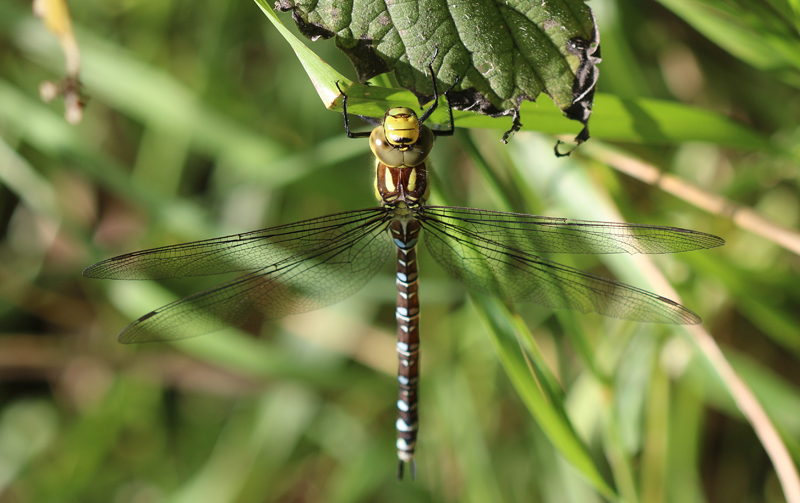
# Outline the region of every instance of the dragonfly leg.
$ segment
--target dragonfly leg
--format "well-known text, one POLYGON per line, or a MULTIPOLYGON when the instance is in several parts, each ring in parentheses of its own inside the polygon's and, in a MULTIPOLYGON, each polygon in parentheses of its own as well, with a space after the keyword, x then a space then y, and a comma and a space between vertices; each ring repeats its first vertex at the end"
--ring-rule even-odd
MULTIPOLYGON (((426 110, 424 112, 420 118, 420 124, 424 123, 437 108, 438 106, 439 97, 437 84, 432 65, 438 53, 438 46, 436 47, 432 60, 428 65, 428 69, 431 75, 434 93, 433 102, 431 106, 426 110)), ((433 130, 433 134, 436 136, 453 136, 454 130, 452 107, 449 96, 449 93, 453 90, 460 80, 460 76, 456 76, 455 82, 443 93, 448 104, 449 120, 449 129, 445 130, 433 130)))
POLYGON ((336 86, 339 91, 343 97, 343 113, 345 130, 348 138, 365 138, 370 137, 371 131, 363 132, 351 132, 349 126, 347 107, 348 96, 346 94, 341 88, 337 79, 336 86))
POLYGON ((455 82, 443 93, 447 102, 448 106, 449 118, 449 130, 432 130, 435 137, 436 136, 452 136, 454 133, 454 126, 453 111, 449 96, 449 94, 453 89, 460 81, 460 77, 456 76, 455 82))

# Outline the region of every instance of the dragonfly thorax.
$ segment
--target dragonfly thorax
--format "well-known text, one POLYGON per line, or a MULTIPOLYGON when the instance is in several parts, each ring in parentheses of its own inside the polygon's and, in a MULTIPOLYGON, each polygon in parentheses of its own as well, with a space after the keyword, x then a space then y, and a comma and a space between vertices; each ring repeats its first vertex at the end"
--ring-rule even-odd
POLYGON ((429 187, 427 183, 427 163, 423 163, 417 166, 409 167, 392 167, 378 161, 376 168, 376 180, 375 185, 377 196, 384 207, 390 207, 396 210, 395 214, 400 216, 406 208, 412 209, 424 204, 429 196, 429 187))
POLYGON ((390 108, 386 114, 382 125, 374 128, 370 136, 370 148, 379 161, 391 167, 405 166, 410 167, 422 164, 427 158, 433 148, 434 136, 432 131, 426 126, 421 124, 416 114, 413 110, 404 107, 390 108))

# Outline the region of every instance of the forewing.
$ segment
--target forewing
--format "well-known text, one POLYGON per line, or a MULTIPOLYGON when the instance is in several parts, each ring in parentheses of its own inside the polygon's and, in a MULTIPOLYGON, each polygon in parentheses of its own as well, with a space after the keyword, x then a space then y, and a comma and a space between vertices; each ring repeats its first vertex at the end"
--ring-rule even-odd
POLYGON ((458 219, 439 220, 426 212, 420 221, 426 232, 425 241, 429 251, 441 266, 471 289, 515 302, 529 301, 549 307, 574 309, 585 313, 593 311, 606 316, 637 321, 676 324, 696 324, 701 321, 697 315, 671 300, 634 287, 559 264, 528 253, 519 246, 513 248, 506 244, 513 241, 489 232, 481 226, 458 219))
POLYGON ((530 254, 557 253, 584 254, 639 253, 649 254, 672 253, 717 247, 724 244, 724 240, 716 236, 686 229, 638 224, 575 220, 454 207, 425 206, 419 214, 421 218, 437 219, 443 229, 454 228, 462 235, 469 237, 480 237, 499 246, 517 250, 530 254))
MULTIPOLYGON (((390 219, 384 212, 375 213, 353 212, 337 226, 327 225, 307 228, 304 232, 296 228, 291 231, 298 243, 281 238, 282 250, 274 255, 268 250, 251 246, 264 256, 279 257, 278 262, 266 265, 242 277, 174 302, 145 315, 128 326, 119 335, 119 341, 125 343, 174 340, 205 334, 229 326, 235 326, 310 311, 339 301, 351 295, 364 286, 369 279, 375 275, 387 259, 392 249, 390 240, 385 230, 390 219), (287 250, 293 250, 294 254, 288 255, 287 250)), ((316 219, 310 222, 318 223, 323 219, 316 219)))
POLYGON ((257 271, 281 262, 307 250, 326 246, 330 241, 360 230, 364 224, 372 219, 383 219, 384 210, 375 208, 335 214, 277 227, 211 239, 139 251, 111 258, 95 264, 84 270, 83 275, 91 278, 133 280, 161 279, 211 275, 234 272, 257 271))

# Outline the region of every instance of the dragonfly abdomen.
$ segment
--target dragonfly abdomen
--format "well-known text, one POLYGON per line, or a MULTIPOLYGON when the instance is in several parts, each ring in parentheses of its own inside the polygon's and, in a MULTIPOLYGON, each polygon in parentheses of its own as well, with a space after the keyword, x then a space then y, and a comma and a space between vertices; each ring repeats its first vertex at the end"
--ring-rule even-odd
POLYGON ((418 403, 419 357, 419 318, 418 275, 416 247, 421 229, 420 223, 413 221, 404 222, 396 219, 390 226, 390 232, 397 248, 397 294, 396 316, 398 327, 397 333, 398 373, 399 393, 397 405, 398 409, 397 429, 398 477, 402 479, 404 463, 411 463, 412 478, 415 478, 414 455, 418 429, 418 418, 417 409, 418 403))

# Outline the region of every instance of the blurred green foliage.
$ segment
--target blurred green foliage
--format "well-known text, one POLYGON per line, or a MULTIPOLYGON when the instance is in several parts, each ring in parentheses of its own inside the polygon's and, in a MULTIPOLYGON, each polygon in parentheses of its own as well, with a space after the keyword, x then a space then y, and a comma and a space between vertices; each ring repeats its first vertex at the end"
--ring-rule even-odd
MULTIPOLYGON (((326 110, 290 47, 253 2, 114 1, 74 2, 71 6, 83 63, 82 77, 89 100, 82 124, 67 126, 60 103, 41 104, 37 86, 64 73, 60 48, 22 0, 6 0, 0 4, 0 502, 20 502, 493 501, 589 502, 618 497, 624 501, 731 502, 784 500, 770 459, 717 376, 683 330, 518 305, 516 313, 487 299, 472 299, 422 252, 423 350, 417 482, 395 481, 394 291, 391 267, 351 299, 313 313, 169 345, 119 346, 113 336, 130 321, 165 302, 216 283, 206 277, 156 283, 103 283, 84 280, 79 271, 98 260, 128 251, 223 235, 375 204, 367 144, 344 137, 340 114, 326 110), (541 392, 553 424, 527 411, 534 397, 520 391, 518 379, 527 379, 528 392, 541 392), (551 425, 566 424, 579 443, 571 451, 551 425), (513 345, 521 346, 529 360, 506 361, 513 345)), ((691 110, 695 117, 726 117, 739 126, 672 128, 664 138, 607 135, 617 149, 796 230, 800 221, 797 47, 800 10, 796 1, 593 0, 602 36, 601 93, 609 103, 659 103, 663 110, 691 110), (743 144, 735 134, 759 139, 743 144)), ((800 459, 800 263, 796 254, 736 226, 730 215, 708 215, 704 210, 610 169, 590 147, 604 147, 602 99, 592 119, 594 139, 566 160, 552 157, 553 137, 519 132, 506 147, 499 143, 501 128, 460 130, 456 139, 440 141, 433 155, 439 202, 587 219, 607 219, 617 210, 629 221, 680 226, 718 234, 729 242, 725 249, 654 258, 686 305, 695 310, 766 409, 797 464, 800 459)), ((648 277, 626 257, 558 259, 650 289, 648 277)), ((354 80, 354 70, 330 42, 306 43, 337 71, 354 80)))

